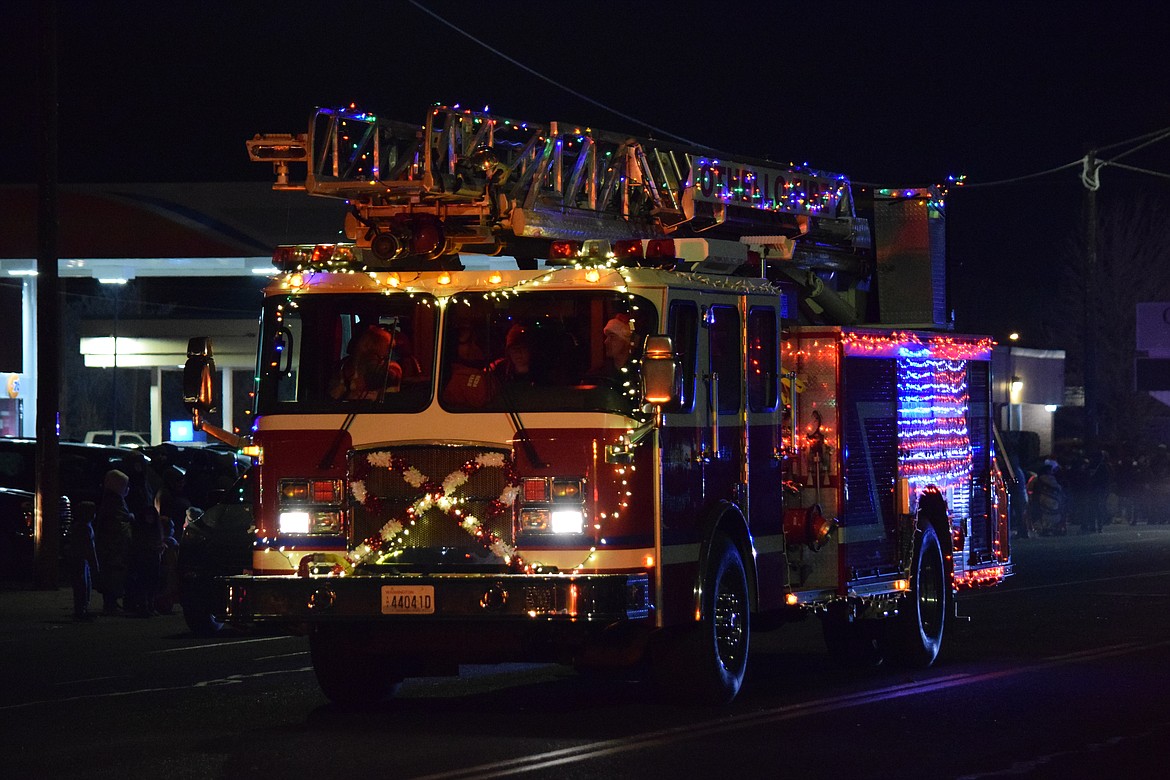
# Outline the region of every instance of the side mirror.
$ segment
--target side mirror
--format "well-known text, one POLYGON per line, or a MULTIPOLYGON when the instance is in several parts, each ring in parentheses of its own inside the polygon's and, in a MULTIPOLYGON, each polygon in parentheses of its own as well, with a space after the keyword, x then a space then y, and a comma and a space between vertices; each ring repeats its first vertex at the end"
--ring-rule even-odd
POLYGON ((671 337, 664 335, 647 336, 643 353, 642 370, 643 400, 653 405, 660 406, 676 401, 676 362, 671 337))
POLYGON ((193 415, 197 416, 216 411, 218 400, 214 380, 215 365, 213 357, 211 341, 210 337, 197 337, 189 340, 186 362, 183 373, 183 401, 190 409, 193 415))

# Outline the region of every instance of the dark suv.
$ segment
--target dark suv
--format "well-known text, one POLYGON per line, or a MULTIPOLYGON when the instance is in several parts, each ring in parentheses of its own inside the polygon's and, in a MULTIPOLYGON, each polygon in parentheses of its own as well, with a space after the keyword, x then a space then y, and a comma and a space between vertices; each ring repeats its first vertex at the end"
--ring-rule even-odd
MULTIPOLYGON (((36 440, 23 438, 0 438, 0 579, 24 578, 30 574, 33 558, 33 511, 36 487, 36 440)), ((112 468, 144 470, 150 480, 149 459, 144 453, 128 448, 67 442, 59 442, 60 531, 61 535, 60 552, 64 556, 70 523, 81 502, 98 502, 105 473, 112 468)))
MULTIPOLYGON (((59 475, 61 491, 74 506, 83 501, 97 502, 101 494, 103 478, 107 471, 114 468, 146 471, 149 479, 155 479, 150 472, 150 458, 138 449, 61 441, 59 445, 59 475)), ((35 468, 36 440, 27 438, 0 438, 0 486, 31 492, 36 490, 35 468)))

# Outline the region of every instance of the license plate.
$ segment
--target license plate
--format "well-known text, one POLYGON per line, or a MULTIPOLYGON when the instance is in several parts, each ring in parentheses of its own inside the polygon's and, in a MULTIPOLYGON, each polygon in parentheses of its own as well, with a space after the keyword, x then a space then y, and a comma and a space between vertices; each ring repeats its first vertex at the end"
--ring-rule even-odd
POLYGON ((434 614, 434 586, 381 586, 381 614, 434 614))

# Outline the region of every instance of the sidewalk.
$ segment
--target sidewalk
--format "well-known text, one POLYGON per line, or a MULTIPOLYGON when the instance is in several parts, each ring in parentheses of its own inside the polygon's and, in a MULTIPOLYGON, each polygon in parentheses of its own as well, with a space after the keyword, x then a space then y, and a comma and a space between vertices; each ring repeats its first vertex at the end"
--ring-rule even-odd
MULTIPOLYGON (((26 583, 0 582, 0 623, 22 622, 64 619, 72 620, 72 590, 68 585, 52 590, 42 590, 34 589, 26 583)), ((94 600, 100 608, 100 595, 94 600)))
MULTIPOLYGON (((72 589, 68 584, 60 585, 55 589, 34 589, 27 583, 0 581, 0 630, 19 624, 52 623, 74 623, 73 614, 72 589)), ((101 614, 102 596, 95 592, 91 598, 90 609, 95 616, 93 623, 106 622, 125 622, 148 623, 155 621, 170 623, 176 619, 185 631, 181 609, 176 605, 172 614, 155 616, 145 619, 122 615, 105 616, 101 614)))

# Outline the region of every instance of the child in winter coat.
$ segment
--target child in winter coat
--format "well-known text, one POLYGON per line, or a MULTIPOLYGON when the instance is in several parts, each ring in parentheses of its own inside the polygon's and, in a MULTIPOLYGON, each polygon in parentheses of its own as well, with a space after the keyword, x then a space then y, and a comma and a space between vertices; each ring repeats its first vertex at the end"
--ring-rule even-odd
POLYGON ((81 502, 78 506, 78 511, 70 526, 67 548, 67 557, 73 591, 74 617, 77 621, 90 622, 93 618, 89 611, 93 578, 100 572, 95 544, 95 537, 92 523, 95 509, 93 502, 81 502))

